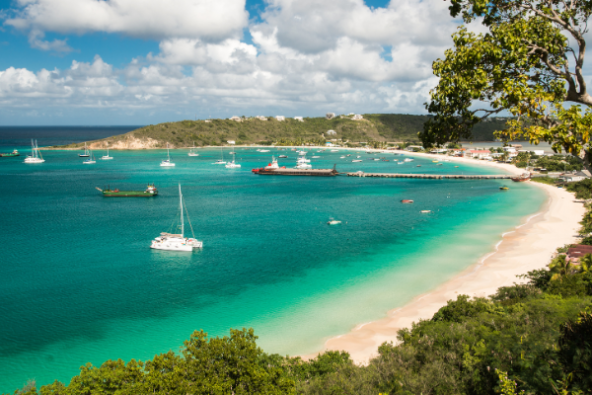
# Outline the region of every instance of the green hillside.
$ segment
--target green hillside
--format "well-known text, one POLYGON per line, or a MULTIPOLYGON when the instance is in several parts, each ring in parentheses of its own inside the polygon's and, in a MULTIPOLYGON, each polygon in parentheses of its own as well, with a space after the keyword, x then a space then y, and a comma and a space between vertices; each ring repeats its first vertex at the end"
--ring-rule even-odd
MULTIPOLYGON (((424 115, 389 114, 363 114, 364 119, 356 121, 347 116, 338 116, 330 120, 323 117, 313 118, 304 118, 304 123, 290 118, 280 122, 269 116, 266 121, 255 118, 242 118, 240 122, 226 119, 192 121, 188 120, 146 126, 123 135, 115 136, 93 142, 93 148, 156 148, 165 147, 167 143, 172 147, 207 146, 227 144, 227 140, 234 140, 238 144, 301 144, 307 142, 322 144, 327 140, 338 139, 343 141, 358 142, 378 141, 383 142, 418 142, 417 133, 422 130, 428 116, 424 115), (328 130, 336 131, 336 135, 327 135, 328 130)), ((474 133, 477 140, 494 140, 493 132, 504 127, 505 122, 496 120, 476 126, 474 133)), ((81 147, 79 143, 64 146, 68 148, 81 147)))

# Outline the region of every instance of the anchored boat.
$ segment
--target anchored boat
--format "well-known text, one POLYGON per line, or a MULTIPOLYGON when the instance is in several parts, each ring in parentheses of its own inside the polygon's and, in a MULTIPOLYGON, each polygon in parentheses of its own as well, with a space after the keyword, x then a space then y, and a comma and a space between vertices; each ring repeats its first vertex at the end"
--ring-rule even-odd
POLYGON ((11 157, 20 156, 20 153, 16 149, 9 153, 0 153, 0 157, 11 157))
POLYGON ((149 184, 144 191, 139 190, 133 191, 135 190, 128 190, 110 189, 110 187, 104 190, 100 188, 96 187, 96 189, 102 193, 104 197, 150 197, 158 195, 158 191, 154 184, 149 184))

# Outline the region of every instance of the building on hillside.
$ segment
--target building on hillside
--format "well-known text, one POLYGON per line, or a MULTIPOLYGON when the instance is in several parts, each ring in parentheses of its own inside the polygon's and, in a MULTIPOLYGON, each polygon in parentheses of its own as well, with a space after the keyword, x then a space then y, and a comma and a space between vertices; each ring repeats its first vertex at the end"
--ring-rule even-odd
POLYGON ((335 113, 327 113, 325 117, 329 120, 335 118, 335 113))
POLYGON ((275 117, 276 120, 282 122, 280 121, 285 121, 285 116, 279 116, 279 115, 275 117))
POLYGON ((447 153, 448 151, 447 149, 443 148, 435 148, 430 151, 430 153, 435 154, 440 154, 447 153))
POLYGON ((230 118, 229 119, 237 122, 241 122, 241 118, 237 116, 233 116, 230 118))
POLYGON ((301 122, 304 122, 304 120, 302 116, 296 116, 295 115, 294 120, 301 122))
POLYGON ((254 117, 256 118, 255 119, 261 120, 262 121, 266 121, 268 120, 267 117, 259 115, 254 117))
POLYGON ((567 261, 573 264, 577 264, 578 263, 580 258, 587 254, 592 254, 592 246, 584 245, 572 245, 568 250, 566 256, 567 254, 567 261))
POLYGON ((233 140, 228 140, 227 143, 233 145, 235 144, 235 141, 233 140))
POLYGON ((364 117, 360 114, 355 114, 352 118, 352 120, 362 120, 363 118, 364 117))
POLYGON ((203 122, 207 123, 209 123, 213 122, 209 119, 208 119, 203 122))
POLYGON ((337 133, 333 130, 329 130, 324 134, 329 135, 336 135, 337 133))
POLYGON ((531 149, 521 149, 517 151, 519 152, 517 153, 528 153, 532 152, 535 154, 533 155, 543 156, 544 154, 544 150, 536 149, 537 150, 531 149))
POLYGON ((509 153, 516 153, 517 151, 515 147, 509 146, 507 147, 502 147, 503 150, 509 153))

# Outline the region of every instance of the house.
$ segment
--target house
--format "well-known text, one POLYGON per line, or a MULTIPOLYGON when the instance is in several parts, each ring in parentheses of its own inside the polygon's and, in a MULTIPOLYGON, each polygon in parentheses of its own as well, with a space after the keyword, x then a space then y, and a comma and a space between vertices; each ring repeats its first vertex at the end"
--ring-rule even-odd
POLYGON ((267 117, 263 116, 258 115, 260 116, 255 116, 255 118, 262 121, 266 121, 268 120, 267 117))
POLYGON ((294 120, 302 122, 304 122, 303 117, 301 116, 296 116, 295 115, 294 120))
POLYGON ((444 148, 435 148, 437 149, 432 149, 430 152, 430 153, 435 154, 439 154, 446 153, 448 150, 444 148))
POLYGON ((533 155, 542 156, 544 155, 544 150, 535 150, 521 149, 517 151, 520 153, 528 153, 532 152, 535 154, 533 155))
POLYGON ((334 118, 335 117, 335 113, 327 113, 325 117, 329 120, 334 118))
POLYGON ((567 173, 563 174, 558 178, 566 182, 574 182, 581 181, 588 178, 588 176, 584 173, 580 171, 580 172, 567 173))
POLYGON ((229 119, 237 122, 241 122, 241 118, 237 116, 233 116, 230 118, 229 119))
POLYGON ((411 145, 409 146, 407 146, 406 149, 408 151, 414 152, 415 151, 420 151, 424 149, 423 146, 411 145))
POLYGON ((233 145, 235 144, 235 141, 233 140, 228 140, 227 143, 233 145))
POLYGON ((353 116, 352 119, 353 120, 361 120, 363 119, 362 115, 358 114, 357 114, 353 116))
POLYGON ((485 157, 491 158, 491 152, 488 150, 468 150, 465 155, 472 158, 485 159, 485 157))
POLYGON ((282 122, 280 121, 285 121, 285 117, 283 116, 276 116, 275 118, 276 120, 282 122))
POLYGON ((333 130, 328 130, 326 133, 326 135, 336 135, 337 133, 333 130))
POLYGON ((567 254, 567 259, 569 262, 576 263, 578 262, 580 258, 587 254, 592 254, 592 246, 584 245, 573 245, 568 249, 567 254))
POLYGON ((517 151, 515 147, 509 146, 507 147, 502 147, 503 150, 509 153, 516 153, 517 151))
POLYGON ((453 156, 457 156, 460 157, 464 156, 465 151, 467 151, 467 149, 463 148, 457 149, 459 148, 455 148, 453 149, 449 149, 449 152, 451 152, 453 156))

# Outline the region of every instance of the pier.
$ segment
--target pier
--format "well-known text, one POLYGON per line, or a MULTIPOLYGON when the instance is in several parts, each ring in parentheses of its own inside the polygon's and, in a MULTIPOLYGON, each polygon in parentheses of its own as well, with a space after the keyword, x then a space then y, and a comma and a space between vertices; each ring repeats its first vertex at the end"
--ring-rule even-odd
POLYGON ((367 173, 359 171, 360 172, 346 173, 348 177, 366 177, 389 178, 406 178, 429 179, 511 179, 517 176, 509 175, 461 175, 457 174, 453 175, 429 174, 413 174, 391 173, 367 173))

